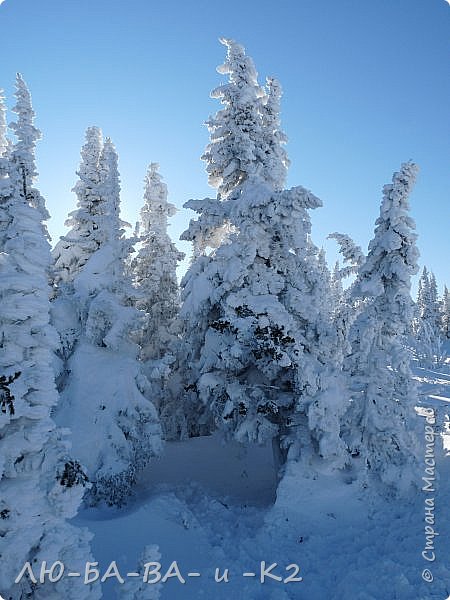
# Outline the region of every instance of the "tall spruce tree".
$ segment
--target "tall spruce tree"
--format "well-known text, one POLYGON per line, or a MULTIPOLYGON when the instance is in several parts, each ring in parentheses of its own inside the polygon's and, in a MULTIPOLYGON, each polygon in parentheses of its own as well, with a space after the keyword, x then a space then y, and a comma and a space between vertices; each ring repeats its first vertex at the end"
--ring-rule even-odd
POLYGON ((50 415, 58 400, 52 365, 52 355, 56 345, 56 333, 49 323, 49 284, 50 250, 43 218, 46 213, 44 200, 33 185, 37 174, 34 155, 35 142, 41 135, 34 125, 30 94, 22 77, 17 76, 17 103, 13 110, 19 117, 12 127, 18 139, 8 156, 0 158, 3 185, 0 200, 1 221, 0 272, 0 334, 2 350, 0 354, 0 424, 1 465, 0 474, 0 587, 2 594, 9 598, 57 599, 62 597, 88 599, 101 598, 98 584, 83 585, 83 581, 64 578, 56 583, 35 583, 26 575, 15 585, 15 579, 27 561, 33 566, 45 560, 49 564, 61 560, 69 570, 80 571, 90 556, 89 534, 68 524, 67 520, 76 514, 86 487, 86 477, 80 465, 68 457, 69 444, 56 427, 50 415))
POLYGON ((280 105, 282 94, 282 89, 278 79, 269 76, 266 80, 266 94, 262 110, 263 140, 263 145, 261 149, 263 153, 263 178, 276 190, 282 190, 285 185, 287 173, 290 162, 284 146, 287 142, 287 137, 281 129, 280 114, 280 105))
MULTIPOLYGON (((45 206, 45 202, 39 191, 33 187, 33 182, 37 174, 35 160, 35 149, 36 143, 41 137, 41 133, 33 124, 35 114, 32 108, 30 93, 21 75, 18 73, 16 77, 16 103, 12 110, 17 116, 17 121, 10 124, 10 128, 14 131, 17 141, 14 145, 11 151, 11 159, 20 173, 23 191, 29 203, 40 211, 44 220, 49 219, 49 214, 45 206)), ((49 238, 45 224, 43 226, 47 237, 49 238)))
POLYGON ((335 356, 339 356, 341 368, 343 367, 345 357, 348 353, 350 348, 349 343, 349 333, 354 322, 361 308, 361 303, 359 298, 355 297, 353 293, 355 284, 354 278, 366 258, 361 248, 346 234, 336 232, 329 235, 328 238, 335 239, 338 244, 340 253, 343 257, 343 266, 336 262, 330 282, 333 309, 332 319, 333 325, 338 341, 338 349, 335 356), (353 278, 349 284, 344 291, 343 282, 349 278, 353 278))
POLYGON ((440 307, 436 281, 434 274, 429 272, 425 266, 424 267, 419 282, 417 300, 415 308, 414 328, 416 352, 420 364, 425 367, 430 367, 440 362, 443 357, 442 352, 441 325, 440 307))
POLYGON ((417 400, 417 392, 410 368, 410 357, 407 345, 413 314, 413 304, 410 296, 411 278, 417 271, 418 251, 416 245, 415 225, 409 214, 409 195, 415 180, 417 168, 413 163, 405 163, 393 177, 392 184, 384 186, 379 218, 376 222, 374 237, 370 243, 368 256, 360 268, 353 293, 364 302, 352 331, 352 352, 349 358, 349 365, 353 394, 352 408, 350 412, 351 432, 349 444, 353 454, 363 461, 365 476, 369 482, 378 481, 394 491, 406 492, 410 486, 417 484, 417 441, 414 429, 414 407, 417 400))
POLYGON ((118 166, 118 156, 117 151, 111 139, 107 137, 103 145, 99 161, 100 184, 99 189, 103 201, 104 211, 104 222, 103 226, 105 239, 114 244, 122 244, 125 248, 125 252, 129 252, 130 248, 125 242, 126 229, 131 225, 120 218, 120 178, 118 166))
POLYGON ((4 101, 3 90, 0 93, 0 244, 4 244, 4 235, 9 222, 9 216, 7 211, 8 201, 12 193, 11 184, 9 173, 10 168, 9 153, 10 147, 6 136, 7 132, 6 117, 6 109, 4 101))
POLYGON ((4 91, 0 87, 0 158, 5 154, 8 144, 6 135, 7 133, 6 108, 4 100, 4 91))
POLYGON ((437 285, 436 278, 433 272, 431 272, 429 282, 430 288, 430 320, 433 328, 436 332, 438 336, 440 332, 440 316, 438 290, 437 285))
POLYGON ((426 314, 430 300, 430 285, 427 267, 424 266, 419 280, 418 287, 418 292, 416 305, 417 309, 417 314, 422 317, 426 314))
POLYGON ((441 329, 442 335, 444 339, 450 339, 450 294, 447 286, 444 286, 443 296, 442 297, 440 306, 441 322, 441 329))
POLYGON ((101 245, 105 241, 106 229, 103 224, 106 212, 106 207, 101 191, 101 177, 100 162, 103 146, 102 131, 97 127, 89 127, 86 132, 86 141, 81 150, 81 162, 77 174, 79 178, 73 189, 77 197, 77 209, 69 214, 65 224, 71 228, 68 234, 62 237, 53 250, 55 281, 57 285, 72 283, 74 278, 92 255, 101 245))
MULTIPOLYGON (((321 205, 320 200, 302 187, 280 190, 282 179, 278 162, 270 174, 265 149, 281 148, 285 138, 279 134, 278 100, 271 103, 270 128, 266 127, 268 119, 253 63, 239 44, 226 40, 228 51, 226 66, 218 70, 229 75, 229 82, 212 95, 222 98, 226 106, 210 121, 211 141, 204 156, 211 182, 218 190, 217 200, 190 201, 185 205, 199 212, 199 219, 191 223, 183 239, 195 240, 202 225, 220 217, 231 225, 229 239, 208 256, 200 256, 192 265, 182 283, 182 317, 185 324, 187 409, 191 422, 191 431, 198 433, 216 426, 227 436, 247 443, 273 441, 275 453, 281 462, 285 459, 288 447, 293 446, 306 462, 318 455, 342 459, 343 445, 339 438, 339 403, 325 396, 329 374, 327 364, 333 336, 323 296, 320 292, 324 284, 317 250, 310 241, 310 221, 308 211, 321 205), (272 131, 273 139, 268 142, 268 130, 272 131)), ((274 97, 280 98, 274 87, 274 97)))
POLYGON ((145 313, 145 321, 140 333, 143 360, 163 358, 167 351, 167 346, 173 338, 173 325, 179 309, 179 289, 176 273, 177 264, 184 258, 184 254, 178 251, 167 232, 169 218, 175 214, 177 208, 167 200, 167 187, 159 173, 159 164, 150 163, 145 180, 144 205, 140 214, 139 233, 141 244, 139 251, 132 264, 134 282, 140 297, 137 302, 137 307, 145 313))

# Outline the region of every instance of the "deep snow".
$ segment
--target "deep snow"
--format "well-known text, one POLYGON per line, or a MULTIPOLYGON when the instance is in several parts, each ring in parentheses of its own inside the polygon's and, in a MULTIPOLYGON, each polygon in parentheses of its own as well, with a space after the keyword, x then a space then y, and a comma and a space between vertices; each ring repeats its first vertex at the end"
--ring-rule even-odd
MULTIPOLYGON (((386 501, 345 482, 345 477, 323 474, 315 479, 302 479, 300 473, 289 472, 281 483, 274 503, 276 484, 270 447, 252 448, 246 451, 237 444, 222 446, 216 436, 166 444, 164 455, 149 466, 141 478, 134 501, 124 510, 86 509, 76 519, 77 524, 87 526, 94 534, 92 549, 102 572, 114 559, 123 576, 136 569, 142 549, 149 544, 159 545, 163 575, 175 560, 186 584, 173 577, 161 586, 161 599, 166 600, 207 598, 216 600, 233 598, 249 600, 323 599, 342 600, 444 600, 450 595, 450 523, 448 519, 448 505, 450 501, 450 426, 446 426, 450 413, 450 374, 448 366, 438 370, 414 369, 422 396, 419 411, 428 406, 436 409, 437 427, 444 433, 436 439, 437 474, 439 479, 435 495, 434 528, 439 534, 434 540, 436 559, 428 562, 421 556, 425 546, 424 502, 431 495, 421 491, 407 501, 386 501), (259 581, 260 562, 277 563, 276 574, 287 578, 285 567, 292 563, 299 564, 302 582, 259 581), (229 570, 229 583, 215 583, 215 567, 229 570), (433 575, 434 581, 427 584, 421 576, 427 567, 433 575), (190 571, 202 573, 200 577, 187 577, 190 571), (257 573, 257 577, 242 577, 248 571, 257 573)), ((120 583, 113 578, 103 585, 104 599, 113 600, 120 583)), ((418 428, 424 428, 424 418, 418 415, 418 428)))

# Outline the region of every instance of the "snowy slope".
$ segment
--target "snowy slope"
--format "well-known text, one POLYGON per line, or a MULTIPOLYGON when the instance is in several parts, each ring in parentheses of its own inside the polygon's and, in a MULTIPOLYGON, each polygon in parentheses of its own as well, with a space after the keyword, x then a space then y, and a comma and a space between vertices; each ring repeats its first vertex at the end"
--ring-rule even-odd
MULTIPOLYGON (((112 449, 123 446, 123 431, 111 420, 107 422, 109 429, 105 432, 105 426, 101 417, 103 412, 108 412, 114 415, 133 403, 132 393, 136 393, 135 381, 139 374, 136 361, 109 349, 96 347, 86 343, 80 343, 74 355, 68 362, 71 370, 70 385, 63 390, 61 405, 63 407, 64 419, 63 425, 70 428, 72 435, 73 454, 83 465, 89 473, 95 473, 101 468, 119 471, 118 456, 112 449), (100 443, 96 447, 98 451, 93 451, 92 440, 100 440, 102 435, 106 435, 111 451, 106 453, 100 443), (75 398, 76 408, 71 409, 75 398)), ((127 466, 128 457, 124 456, 123 468, 127 466)), ((59 413, 55 418, 59 423, 59 413)))
MULTIPOLYGON (((424 500, 429 494, 421 492, 406 502, 381 500, 346 483, 343 476, 339 478, 323 475, 317 479, 302 479, 288 474, 280 485, 275 506, 273 500, 275 485, 269 448, 262 448, 243 453, 237 445, 224 448, 215 436, 168 444, 164 456, 144 473, 135 503, 124 512, 95 509, 84 510, 77 518, 77 523, 88 526, 94 534, 93 551, 103 570, 115 559, 124 578, 129 570, 135 570, 139 556, 146 544, 158 544, 161 553, 162 575, 175 560, 186 583, 182 584, 175 576, 161 586, 161 598, 165 600, 206 599, 284 600, 288 599, 335 600, 445 600, 450 594, 450 523, 447 517, 450 494, 450 430, 437 438, 435 447, 439 480, 435 497, 435 561, 426 561, 421 554, 425 546, 424 500), (303 581, 286 583, 268 580, 262 585, 259 580, 260 561, 277 562, 276 574, 286 577, 285 567, 292 563, 298 564, 303 581), (215 583, 215 567, 229 568, 229 583, 215 583), (427 567, 435 578, 430 584, 423 580, 422 573, 427 567), (245 571, 255 572, 258 577, 242 577, 245 571), (202 577, 187 577, 190 571, 200 572, 202 577)), ((421 407, 436 408, 439 429, 445 429, 445 415, 450 413, 450 373, 447 367, 436 372, 416 368, 415 372, 421 391, 421 407)), ((119 583, 114 578, 103 586, 104 599, 112 600, 119 583)), ((424 428, 423 418, 418 416, 418 428, 424 428)))

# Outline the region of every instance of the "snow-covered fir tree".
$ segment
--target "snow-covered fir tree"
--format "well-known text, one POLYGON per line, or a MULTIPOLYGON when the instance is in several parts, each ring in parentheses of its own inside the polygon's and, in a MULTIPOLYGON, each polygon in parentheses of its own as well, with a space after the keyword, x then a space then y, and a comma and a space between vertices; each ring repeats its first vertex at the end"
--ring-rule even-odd
MULTIPOLYGON (((262 170, 262 155, 264 151, 262 118, 264 91, 258 83, 256 70, 252 59, 246 55, 244 47, 230 39, 220 38, 221 43, 227 47, 227 55, 225 63, 217 68, 218 72, 229 76, 229 82, 216 88, 210 93, 212 98, 219 99, 225 107, 206 122, 210 133, 210 141, 202 158, 205 162, 210 184, 217 189, 218 197, 223 200, 237 187, 241 185, 257 169, 262 170)), ((276 117, 268 110, 265 117, 276 123, 276 117)))
MULTIPOLYGON (((211 93, 211 97, 220 99, 224 108, 206 122, 211 137, 202 158, 206 163, 209 184, 217 189, 217 199, 206 198, 202 200, 190 200, 184 207, 194 209, 198 215, 196 219, 191 221, 187 230, 180 238, 193 243, 193 259, 188 273, 185 278, 195 279, 210 263, 205 251, 209 247, 215 250, 226 240, 232 231, 224 202, 234 191, 254 170, 262 147, 262 111, 264 91, 258 84, 256 69, 252 59, 245 54, 245 49, 231 39, 221 38, 220 42, 227 47, 227 56, 225 62, 217 68, 219 73, 228 75, 228 83, 217 87, 211 93)), ((192 328, 186 323, 190 333, 184 337, 189 340, 186 347, 187 355, 191 354, 192 348, 201 345, 207 326, 205 319, 199 319, 192 328), (197 344, 192 341, 191 336, 196 338, 197 344)), ((196 431, 210 430, 211 424, 202 423, 199 415, 189 415, 189 429, 191 434, 196 431)), ((192 380, 192 374, 183 373, 183 379, 192 380)), ((261 153, 258 167, 262 168, 261 153)), ((193 384, 188 383, 186 388, 191 389, 193 384)))
POLYGON ((104 199, 101 193, 101 183, 100 160, 103 146, 102 131, 97 127, 89 127, 86 132, 86 141, 81 150, 81 163, 77 174, 79 178, 73 189, 77 197, 77 209, 70 213, 65 225, 71 228, 67 235, 61 238, 53 250, 55 280, 56 284, 60 286, 65 283, 71 284, 74 278, 92 255, 101 245, 105 241, 106 229, 102 224, 106 211, 104 199))
POLYGON ((444 339, 450 339, 450 294, 447 286, 444 286, 444 289, 440 305, 441 328, 441 332, 444 339))
POLYGON ((9 174, 10 169, 9 152, 10 147, 6 136, 7 132, 6 119, 6 108, 4 102, 3 91, 0 91, 0 244, 4 243, 4 235, 9 222, 9 216, 5 209, 12 192, 9 174))
POLYGON ((417 467, 417 442, 414 424, 415 415, 414 410, 417 394, 410 368, 410 356, 407 346, 413 315, 413 304, 410 296, 411 278, 417 271, 418 254, 414 222, 409 215, 409 195, 415 180, 417 167, 411 162, 402 165, 401 170, 393 175, 392 184, 384 186, 380 212, 367 258, 359 270, 353 294, 362 299, 363 305, 351 331, 352 352, 348 360, 353 395, 351 409, 348 414, 349 424, 349 446, 356 462, 364 464, 365 476, 369 483, 379 481, 390 489, 403 492, 418 482, 417 467))
POLYGON ((134 282, 140 296, 136 306, 145 313, 145 322, 140 331, 140 342, 143 360, 163 358, 167 351, 167 347, 173 337, 172 327, 179 308, 179 288, 176 273, 177 264, 185 257, 176 247, 167 232, 169 218, 175 214, 177 208, 167 200, 168 193, 167 187, 159 173, 159 164, 150 163, 145 180, 144 205, 140 212, 139 235, 141 245, 139 251, 132 264, 134 282))
MULTIPOLYGON (((182 282, 183 304, 181 314, 185 324, 187 405, 192 428, 199 433, 213 425, 242 443, 272 441, 279 460, 284 461, 288 446, 295 446, 294 456, 310 462, 316 455, 342 460, 343 445, 339 437, 339 419, 342 409, 333 392, 327 395, 333 364, 330 360, 334 338, 329 318, 329 309, 323 290, 326 286, 317 249, 311 244, 309 210, 321 205, 320 200, 302 187, 278 191, 281 180, 278 169, 269 178, 259 144, 267 133, 263 127, 262 109, 253 62, 244 54, 241 46, 228 42, 227 68, 219 71, 229 74, 230 83, 217 89, 227 91, 227 107, 213 119, 212 140, 205 154, 210 180, 218 189, 218 200, 191 201, 185 204, 200 213, 199 221, 208 222, 210 210, 215 218, 220 212, 232 227, 227 243, 221 245, 209 256, 201 256, 192 265, 182 282), (241 82, 236 92, 230 93, 237 81, 241 82), (217 131, 226 131, 228 136, 218 136, 217 131), (247 117, 242 135, 243 113, 247 117), (221 160, 227 155, 227 165, 221 160)), ((183 238, 193 240, 198 233, 198 222, 193 221, 183 238)), ((272 122, 279 124, 279 115, 272 115, 272 122)), ((273 146, 282 141, 276 135, 273 146)))
MULTIPOLYGON (((18 73, 16 77, 16 103, 12 110, 17 116, 17 121, 10 124, 10 128, 14 131, 17 141, 11 151, 11 159, 18 169, 21 175, 23 192, 26 196, 29 203, 40 211, 44 220, 49 219, 49 214, 45 206, 45 202, 39 191, 33 187, 33 181, 37 174, 34 154, 36 143, 41 137, 41 132, 33 125, 35 114, 32 108, 30 93, 21 75, 18 73)), ((45 224, 43 226, 48 238, 45 224)))
POLYGON ((166 439, 176 438, 183 427, 184 418, 180 400, 180 385, 178 364, 179 356, 179 323, 177 317, 180 305, 179 288, 176 273, 177 264, 184 258, 184 254, 178 251, 167 232, 169 218, 175 214, 177 208, 167 200, 168 193, 167 188, 159 172, 159 164, 151 163, 146 174, 144 193, 144 205, 141 210, 137 231, 141 244, 137 255, 133 260, 131 266, 133 278, 138 297, 136 305, 144 314, 142 325, 138 333, 138 342, 141 348, 141 358, 144 363, 144 370, 154 386, 152 397, 157 403, 166 439))
MULTIPOLYGON (((220 100, 224 108, 206 122, 210 133, 210 141, 202 158, 206 163, 209 183, 217 189, 217 200, 205 199, 202 203, 209 202, 207 211, 199 206, 201 214, 195 223, 191 223, 190 232, 194 246, 194 258, 205 251, 205 247, 217 248, 233 231, 223 213, 219 202, 231 197, 234 190, 243 184, 249 175, 258 170, 259 177, 276 190, 283 190, 289 162, 284 146, 288 138, 281 129, 280 120, 280 101, 282 92, 280 83, 274 78, 267 78, 267 89, 260 86, 257 79, 258 75, 253 60, 246 55, 244 47, 230 39, 220 38, 221 43, 227 47, 227 56, 224 64, 217 67, 219 73, 228 75, 228 83, 217 87, 211 93, 212 97, 220 100)), ((191 208, 198 210, 193 204, 191 208)))
MULTIPOLYGON (((134 307, 135 295, 126 263, 134 241, 124 237, 124 223, 120 218, 120 186, 117 153, 111 141, 107 139, 104 144, 95 144, 95 159, 89 163, 91 180, 95 182, 96 212, 87 214, 92 219, 86 231, 92 233, 91 244, 79 246, 76 235, 73 242, 77 248, 83 248, 83 259, 72 272, 71 286, 64 286, 54 303, 53 318, 63 340, 74 331, 61 376, 62 397, 61 406, 57 413, 58 422, 73 429, 74 455, 86 465, 88 474, 94 485, 87 498, 92 503, 103 501, 111 505, 123 505, 130 495, 138 474, 161 449, 161 430, 157 413, 151 399, 152 389, 138 361, 138 347, 133 340, 141 324, 142 314, 134 307)), ((91 156, 91 144, 84 147, 84 157, 91 156)), ((80 185, 75 187, 79 200, 84 188, 80 185)), ((74 256, 70 246, 66 245, 65 256, 74 256)))
POLYGON ((331 273, 327 263, 325 250, 321 248, 318 250, 311 244, 315 257, 315 261, 318 272, 318 284, 316 284, 322 288, 319 292, 323 298, 323 303, 324 310, 330 317, 333 310, 333 297, 331 283, 331 273))
POLYGON ((417 300, 415 308, 414 328, 416 352, 419 362, 424 366, 429 367, 436 363, 439 363, 442 359, 441 317, 440 310, 440 306, 436 281, 434 274, 428 272, 427 268, 424 266, 419 282, 417 300))
POLYGON ((266 80, 267 92, 262 110, 263 142, 263 178, 276 190, 281 190, 284 188, 288 169, 290 162, 284 146, 287 142, 287 137, 281 129, 280 114, 280 104, 282 93, 282 89, 278 79, 269 76, 266 80))
POLYGON ((429 280, 430 290, 430 318, 433 326, 435 330, 439 332, 440 326, 439 304, 438 291, 437 285, 436 278, 433 272, 431 272, 429 280))
POLYGON ((437 330, 440 328, 440 319, 439 315, 440 311, 439 305, 438 290, 435 276, 433 272, 429 272, 426 266, 424 266, 419 280, 418 291, 416 306, 416 316, 429 322, 430 326, 437 330))
POLYGON ((330 283, 331 290, 332 320, 339 346, 339 353, 342 367, 344 358, 349 353, 349 333, 361 307, 361 303, 359 298, 353 295, 353 288, 355 284, 355 276, 365 260, 365 256, 361 248, 346 234, 336 232, 328 235, 328 239, 335 239, 339 247, 339 251, 343 258, 343 266, 337 261, 334 267, 330 283), (350 277, 350 283, 344 290, 344 282, 348 282, 350 277))
POLYGON ((428 270, 426 266, 424 266, 418 283, 418 293, 417 297, 416 308, 417 314, 421 316, 425 314, 430 301, 429 295, 430 295, 428 270))
POLYGON ((19 115, 13 128, 18 142, 12 146, 9 156, 0 158, 1 181, 0 218, 1 235, 0 258, 0 423, 1 466, 0 471, 0 588, 3 595, 14 600, 24 598, 55 600, 60 598, 93 600, 101 597, 98 584, 84 585, 83 581, 64 578, 56 583, 35 583, 26 575, 15 585, 15 579, 27 561, 33 566, 45 560, 50 564, 57 560, 63 561, 68 569, 81 572, 87 560, 91 560, 89 544, 90 534, 66 522, 76 514, 86 487, 86 477, 80 465, 69 457, 69 444, 65 435, 55 425, 50 413, 58 401, 52 364, 52 355, 57 343, 57 334, 49 324, 50 294, 49 279, 50 250, 43 218, 46 212, 43 198, 33 186, 37 174, 34 155, 35 142, 41 136, 34 126, 30 94, 22 78, 18 75, 15 112, 19 115))
POLYGON ((123 245, 125 253, 129 253, 131 248, 130 244, 136 241, 132 237, 129 243, 125 238, 126 229, 131 225, 120 218, 120 179, 118 167, 118 155, 115 147, 111 139, 107 137, 104 142, 99 161, 99 168, 100 184, 99 189, 103 204, 104 215, 103 218, 104 222, 102 226, 105 239, 113 244, 123 245))
POLYGON ((6 108, 4 100, 4 91, 0 87, 0 157, 4 155, 6 151, 8 144, 6 135, 7 133, 6 108))
POLYGON ((344 293, 342 281, 341 271, 339 261, 336 261, 331 274, 330 284, 332 295, 333 310, 339 306, 342 301, 344 293))
POLYGON ((199 214, 198 218, 190 224, 188 237, 181 237, 192 242, 194 260, 203 254, 208 247, 214 249, 220 246, 233 231, 221 205, 223 201, 232 196, 234 190, 240 186, 255 169, 257 164, 261 173, 264 165, 276 160, 273 155, 276 142, 269 149, 268 142, 268 131, 278 126, 277 115, 272 114, 276 109, 276 99, 272 99, 266 111, 264 106, 268 100, 268 95, 258 83, 256 69, 252 59, 246 55, 244 47, 230 39, 220 37, 220 42, 227 47, 227 56, 225 62, 217 68, 219 73, 228 75, 229 83, 218 86, 211 93, 211 97, 220 100, 224 107, 214 117, 210 117, 206 123, 210 133, 210 141, 201 159, 205 160, 209 184, 217 189, 217 198, 192 201, 190 207, 199 214), (268 126, 263 127, 263 114, 268 126))

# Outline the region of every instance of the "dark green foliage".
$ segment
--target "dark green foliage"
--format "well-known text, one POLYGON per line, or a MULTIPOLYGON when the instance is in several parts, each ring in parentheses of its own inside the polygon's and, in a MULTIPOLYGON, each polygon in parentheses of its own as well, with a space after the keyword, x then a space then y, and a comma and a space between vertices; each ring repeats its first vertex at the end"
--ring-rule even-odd
POLYGON ((257 341, 257 347, 252 351, 256 359, 261 359, 265 356, 267 356, 274 360, 279 360, 282 356, 279 348, 290 344, 294 344, 295 340, 290 336, 284 334, 284 327, 276 324, 268 326, 262 327, 258 325, 255 329, 255 338, 257 341))
POLYGON ((62 486, 69 488, 77 485, 81 485, 85 487, 88 481, 88 478, 86 474, 83 470, 79 462, 74 460, 70 460, 65 463, 64 468, 62 474, 57 478, 62 486))
POLYGON ((210 327, 222 333, 227 332, 237 334, 237 328, 232 326, 230 322, 228 320, 220 319, 211 323, 210 327))
POLYGON ((14 402, 14 397, 9 388, 9 387, 21 374, 21 372, 17 372, 13 375, 6 376, 1 374, 0 378, 0 408, 2 413, 5 415, 8 411, 11 416, 15 414, 14 402))

